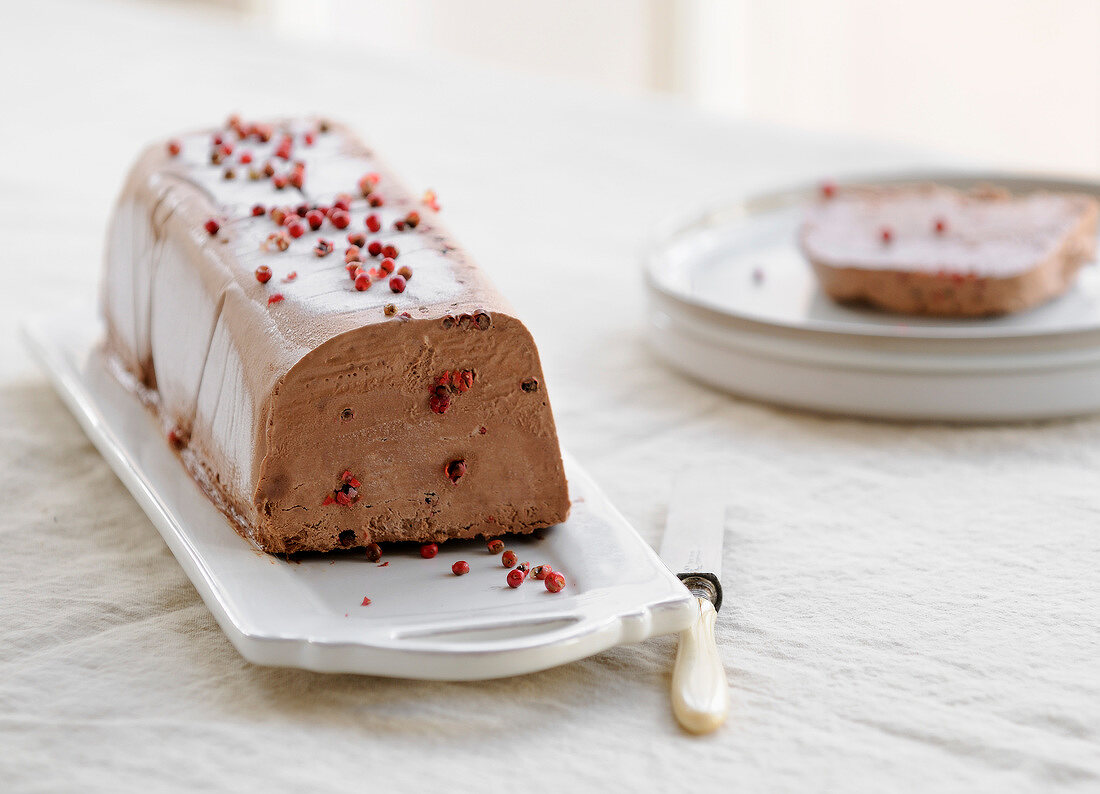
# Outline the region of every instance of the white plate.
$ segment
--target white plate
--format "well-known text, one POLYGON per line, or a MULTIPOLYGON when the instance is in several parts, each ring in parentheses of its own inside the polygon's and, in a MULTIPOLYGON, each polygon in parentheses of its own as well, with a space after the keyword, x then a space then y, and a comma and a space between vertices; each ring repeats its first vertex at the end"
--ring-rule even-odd
MULTIPOLYGON (((911 317, 836 304, 824 295, 798 249, 796 232, 806 203, 816 195, 816 185, 736 201, 667 222, 649 251, 646 267, 653 344, 658 354, 672 365, 701 380, 742 395, 813 410, 887 418, 995 421, 1057 417, 1100 412, 1100 269, 1089 265, 1066 295, 1030 311, 989 319, 952 319, 911 317)), ((866 184, 930 181, 966 188, 984 182, 1006 186, 1014 191, 1051 190, 1076 191, 1100 196, 1100 186, 1095 183, 990 174, 916 173, 887 178, 849 180, 866 184)))
POLYGON ((299 667, 318 671, 446 680, 477 680, 531 672, 576 660, 620 644, 685 629, 697 612, 689 594, 573 460, 565 457, 573 507, 568 521, 539 533, 539 538, 506 538, 507 545, 533 564, 548 563, 567 576, 567 588, 554 595, 533 578, 514 591, 504 582, 507 571, 482 542, 462 541, 443 544, 436 559, 421 559, 415 544, 387 549, 384 568, 354 553, 319 555, 294 563, 259 552, 239 536, 195 484, 165 442, 150 413, 108 373, 95 342, 102 336, 99 322, 79 311, 38 318, 23 327, 26 342, 87 434, 153 522, 230 640, 245 658, 257 664, 299 667), (458 578, 449 569, 459 558, 469 561, 471 572, 458 578))

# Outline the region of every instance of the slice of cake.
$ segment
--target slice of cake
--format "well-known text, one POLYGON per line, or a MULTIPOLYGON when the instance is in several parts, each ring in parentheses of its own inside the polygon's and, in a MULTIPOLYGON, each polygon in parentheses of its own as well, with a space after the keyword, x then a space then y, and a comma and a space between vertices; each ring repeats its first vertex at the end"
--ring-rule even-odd
POLYGON ((564 521, 570 507, 556 432, 535 343, 506 302, 440 225, 434 195, 414 196, 346 129, 318 120, 246 124, 233 117, 224 128, 191 134, 146 149, 129 175, 110 226, 102 300, 109 353, 158 413, 189 470, 245 536, 268 552, 324 551, 386 541, 426 541, 526 532, 564 521))
POLYGON ((1072 283, 1078 269, 1095 256, 1098 212, 1097 200, 1087 195, 1038 192, 1016 198, 994 187, 967 192, 933 185, 911 185, 892 187, 860 187, 823 190, 823 197, 807 214, 800 231, 800 245, 828 296, 842 302, 862 302, 901 313, 967 317, 1002 314, 1033 307, 1063 293, 1072 283))

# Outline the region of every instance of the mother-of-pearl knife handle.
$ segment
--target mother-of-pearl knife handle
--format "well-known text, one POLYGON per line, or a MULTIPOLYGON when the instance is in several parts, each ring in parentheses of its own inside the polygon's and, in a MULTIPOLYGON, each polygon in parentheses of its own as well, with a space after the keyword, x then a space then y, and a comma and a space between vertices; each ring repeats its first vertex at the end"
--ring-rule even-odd
POLYGON ((727 679, 718 652, 715 635, 716 611, 709 599, 697 598, 700 614, 696 622, 680 634, 678 650, 672 677, 672 706, 676 718, 685 729, 696 734, 709 733, 721 726, 728 714, 729 698, 727 679))

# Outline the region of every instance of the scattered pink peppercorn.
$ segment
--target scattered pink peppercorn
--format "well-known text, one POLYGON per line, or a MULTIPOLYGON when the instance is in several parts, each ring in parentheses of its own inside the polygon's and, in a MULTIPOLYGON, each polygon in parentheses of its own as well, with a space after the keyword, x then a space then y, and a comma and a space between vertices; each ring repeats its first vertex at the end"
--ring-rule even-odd
POLYGON ((175 449, 181 449, 186 443, 184 434, 179 430, 173 427, 167 434, 168 443, 175 449))
POLYGON ((341 195, 336 198, 333 204, 333 210, 341 210, 346 212, 350 210, 350 196, 341 195))
POLYGON ((181 143, 177 140, 172 140, 168 142, 167 148, 169 153, 173 158, 179 155, 181 151, 181 143))
POLYGON ((264 163, 263 171, 264 175, 270 178, 274 177, 275 171, 275 167, 273 163, 269 160, 264 163))
POLYGON ((306 232, 305 225, 299 220, 295 220, 286 225, 287 230, 291 237, 296 239, 301 237, 306 232))
POLYGON ((233 155, 234 148, 233 144, 229 142, 225 142, 220 148, 221 153, 225 156, 233 155))
POLYGON ((419 225, 420 221, 419 213, 412 211, 406 215, 405 221, 411 228, 415 228, 419 225))
POLYGON ((366 245, 366 238, 364 234, 360 232, 355 232, 347 234, 347 240, 349 244, 355 246, 360 249, 364 248, 366 245))
POLYGON ((388 244, 383 247, 382 252, 383 255, 388 258, 395 259, 399 256, 399 249, 395 246, 391 244, 388 244))
POLYGON ((253 156, 251 152, 247 151, 242 151, 239 157, 239 162, 245 165, 250 164, 253 160, 253 156))
POLYGON ((266 283, 272 278, 272 272, 269 266, 261 265, 255 269, 255 278, 261 283, 266 283))
POLYGON ((448 463, 445 469, 446 476, 455 484, 467 473, 467 465, 464 459, 456 459, 448 463))
POLYGON ((376 208, 384 206, 384 199, 380 196, 374 193, 369 196, 368 200, 371 207, 376 208))
POLYGON ((369 289, 371 282, 368 275, 360 270, 354 279, 354 286, 357 291, 365 291, 369 289))
POLYGON ((304 171, 298 170, 293 171, 288 178, 289 184, 298 189, 304 188, 304 171))
POLYGON ((335 227, 339 229, 347 228, 350 222, 350 214, 345 210, 341 209, 333 212, 330 217, 330 220, 335 227))
POLYGON ((382 550, 379 544, 373 542, 366 545, 366 556, 368 561, 373 562, 378 562, 382 557, 382 550))
POLYGON ((406 226, 405 221, 401 219, 393 221, 393 227, 395 231, 401 232, 405 230, 406 226))
POLYGON ((502 553, 501 561, 503 566, 509 568, 513 568, 518 563, 518 558, 515 552, 511 550, 507 550, 502 553))
POLYGON ((223 142, 223 138, 221 134, 215 133, 212 137, 212 144, 215 146, 220 146, 223 142))
POLYGON ((461 560, 456 562, 452 566, 452 572, 458 576, 464 575, 470 571, 469 563, 461 560))
POLYGON ((395 304, 391 303, 386 303, 383 309, 385 317, 392 317, 397 314, 395 304))
POLYGON ((821 195, 828 200, 834 197, 837 189, 836 184, 830 181, 823 182, 820 187, 821 195))
POLYGON ((382 254, 383 247, 382 242, 375 240, 377 241, 371 241, 367 247, 369 255, 373 257, 377 257, 382 254))
POLYGON ((893 231, 889 226, 883 227, 880 231, 881 240, 883 244, 888 244, 892 242, 893 238, 893 231))
POLYGON ((487 547, 490 552, 494 554, 501 553, 504 549, 504 542, 498 539, 492 539, 487 542, 487 547))
POLYGON ((277 226, 282 226, 289 212, 288 208, 282 207, 271 207, 270 214, 271 219, 277 226))
POLYGON ((390 277, 389 286, 392 292, 397 293, 403 293, 407 284, 405 277, 398 275, 390 277))
POLYGON ((397 270, 398 275, 405 279, 406 281, 411 280, 412 276, 412 271, 410 267, 406 265, 407 266, 403 266, 397 270))
POLYGON ((380 231, 381 227, 381 222, 378 216, 374 214, 370 214, 366 218, 365 224, 369 231, 376 233, 380 231))
POLYGON ((355 260, 346 263, 346 269, 349 275, 349 279, 353 280, 358 276, 360 272, 363 272, 359 262, 355 260))
POLYGON ((529 573, 531 567, 529 562, 520 562, 516 567, 517 569, 522 571, 526 574, 529 573))
POLYGON ((318 240, 313 249, 316 256, 321 257, 327 256, 329 254, 334 250, 334 246, 332 242, 322 238, 318 240))
POLYGON ((266 214, 266 210, 263 204, 256 204, 252 207, 251 212, 252 216, 257 217, 262 216, 266 214))
POLYGON ((207 220, 204 226, 205 230, 211 235, 216 235, 220 228, 220 225, 217 220, 212 218, 207 220))
POLYGON ((393 260, 389 258, 383 258, 379 264, 379 269, 383 274, 388 275, 392 274, 395 268, 395 264, 393 260))
POLYGON ((554 593, 560 592, 564 588, 566 583, 565 578, 560 572, 550 572, 546 577, 544 581, 545 586, 548 591, 554 593))
POLYGON ((282 190, 286 188, 288 184, 288 177, 284 174, 277 174, 272 179, 273 187, 277 190, 282 190))
POLYGON ((421 546, 420 551, 421 556, 426 559, 434 558, 438 552, 438 545, 435 543, 426 543, 421 546))
POLYGON ((309 211, 304 216, 311 230, 319 230, 324 221, 325 217, 323 213, 315 209, 309 211))
POLYGON ((367 606, 371 604, 372 600, 368 597, 364 596, 363 600, 362 601, 361 606, 367 606))
POLYGON ((512 569, 507 575, 507 583, 513 589, 521 586, 525 580, 526 574, 518 569, 512 569))
POLYGON ((941 234, 945 233, 947 226, 946 220, 942 218, 937 218, 934 224, 934 229, 937 234, 941 234))
POLYGON ((429 404, 430 408, 434 413, 443 414, 449 409, 451 400, 449 394, 433 394, 430 399, 429 404))
POLYGON ((548 575, 552 572, 552 566, 545 564, 534 567, 531 572, 531 574, 536 580, 545 580, 548 575))
POLYGON ((274 304, 280 302, 284 300, 284 296, 280 293, 275 293, 268 298, 268 305, 274 304))

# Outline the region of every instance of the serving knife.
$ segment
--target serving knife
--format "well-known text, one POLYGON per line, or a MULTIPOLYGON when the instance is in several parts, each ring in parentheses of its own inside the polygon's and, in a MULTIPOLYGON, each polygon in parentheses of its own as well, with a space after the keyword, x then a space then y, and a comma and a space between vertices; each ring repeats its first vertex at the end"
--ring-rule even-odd
POLYGON ((722 551, 726 505, 720 489, 714 487, 714 477, 696 469, 685 469, 676 476, 666 526, 659 553, 666 566, 677 575, 696 599, 700 614, 693 625, 681 632, 672 679, 672 707, 676 718, 687 731, 699 734, 713 732, 724 722, 729 708, 728 684, 716 644, 715 623, 722 601, 721 573, 722 551))

